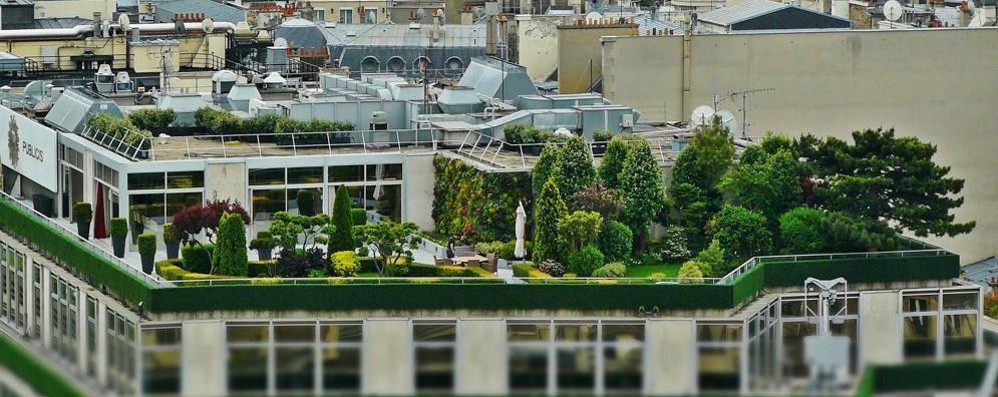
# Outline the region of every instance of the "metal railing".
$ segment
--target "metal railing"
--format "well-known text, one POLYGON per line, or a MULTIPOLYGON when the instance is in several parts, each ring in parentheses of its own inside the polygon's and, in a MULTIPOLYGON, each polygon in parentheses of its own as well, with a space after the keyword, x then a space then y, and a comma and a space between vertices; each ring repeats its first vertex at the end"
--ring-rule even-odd
POLYGON ((880 258, 897 258, 914 257, 937 256, 950 254, 950 252, 936 246, 903 236, 899 236, 902 241, 914 245, 919 245, 926 248, 918 249, 867 252, 837 253, 759 256, 751 258, 730 272, 719 280, 717 284, 732 284, 739 277, 749 271, 757 265, 767 262, 794 262, 812 260, 861 259, 880 258))
POLYGON ((157 285, 166 285, 160 279, 155 276, 147 274, 132 266, 123 260, 114 256, 111 252, 106 249, 95 244, 88 239, 84 239, 77 234, 77 231, 71 229, 53 220, 22 202, 4 192, 0 192, 0 200, 10 203, 14 205, 37 220, 61 233, 66 237, 73 239, 83 247, 89 250, 111 264, 143 280, 149 281, 157 285))
POLYGON ((104 132, 98 129, 88 126, 82 131, 81 136, 129 159, 134 161, 146 158, 149 153, 149 149, 142 149, 142 147, 151 147, 150 137, 144 136, 138 132, 129 132, 129 134, 136 134, 142 136, 136 143, 128 142, 123 139, 104 132))

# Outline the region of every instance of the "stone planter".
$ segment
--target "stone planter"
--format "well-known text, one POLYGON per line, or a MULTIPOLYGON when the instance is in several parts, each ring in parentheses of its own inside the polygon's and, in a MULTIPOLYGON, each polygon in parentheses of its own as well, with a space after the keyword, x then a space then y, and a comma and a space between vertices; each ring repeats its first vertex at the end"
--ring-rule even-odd
POLYGON ((90 235, 90 222, 82 223, 84 222, 79 222, 78 221, 77 226, 78 235, 84 239, 89 239, 90 235))
POLYGON ((119 258, 124 258, 125 254, 125 250, 126 236, 112 236, 112 242, 114 255, 119 258))
POLYGON ((177 259, 179 256, 179 243, 165 243, 165 246, 168 259, 177 259))
POLYGON ((152 275, 153 271, 155 259, 155 253, 151 254, 142 254, 141 257, 142 269, 144 273, 152 275))

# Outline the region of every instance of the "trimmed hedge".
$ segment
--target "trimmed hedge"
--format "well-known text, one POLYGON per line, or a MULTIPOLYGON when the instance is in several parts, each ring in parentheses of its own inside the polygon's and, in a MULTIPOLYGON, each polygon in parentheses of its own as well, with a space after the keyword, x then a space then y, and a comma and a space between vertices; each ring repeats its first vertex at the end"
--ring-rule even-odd
POLYGON ((35 355, 21 348, 17 342, 0 332, 0 365, 10 370, 16 376, 34 389, 40 396, 83 397, 87 396, 74 385, 71 381, 52 369, 47 365, 37 359, 35 355))
POLYGON ((83 274, 90 284, 98 288, 103 285, 111 293, 131 304, 142 302, 149 303, 152 296, 152 284, 126 271, 98 254, 95 249, 78 242, 73 236, 43 223, 30 214, 23 211, 5 200, 0 200, 0 228, 9 233, 19 237, 38 250, 46 253, 64 265, 72 268, 83 274))
POLYGON ((514 276, 517 277, 542 278, 551 278, 552 276, 539 270, 536 266, 531 263, 519 263, 512 266, 514 276))
POLYGON ((954 254, 923 256, 910 255, 903 257, 899 255, 871 254, 871 258, 856 258, 828 260, 820 259, 796 261, 764 260, 765 268, 765 287, 779 287, 802 286, 804 281, 809 277, 820 279, 832 279, 843 276, 849 283, 862 283, 949 279, 958 277, 960 272, 959 256, 954 254))
POLYGON ((876 366, 867 369, 857 390, 856 396, 870 396, 888 393, 894 393, 914 391, 932 391, 977 389, 984 377, 987 365, 986 361, 951 361, 939 363, 931 362, 909 363, 891 366, 876 366))
POLYGON ((182 280, 196 280, 219 279, 226 279, 231 277, 220 276, 200 273, 189 272, 181 267, 182 261, 175 259, 158 262, 155 265, 157 274, 167 280, 173 281, 182 280))

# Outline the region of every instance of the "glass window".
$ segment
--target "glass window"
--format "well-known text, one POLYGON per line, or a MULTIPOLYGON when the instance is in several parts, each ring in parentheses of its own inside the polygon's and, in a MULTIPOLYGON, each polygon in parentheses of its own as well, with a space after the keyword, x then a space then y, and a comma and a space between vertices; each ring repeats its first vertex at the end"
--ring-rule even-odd
POLYGON ((390 219, 396 222, 400 222, 401 218, 401 185, 377 185, 377 186, 367 186, 367 205, 369 210, 373 209, 377 213, 383 217, 390 219))
POLYGON ((134 173, 128 174, 128 188, 131 190, 140 190, 165 189, 165 175, 162 171, 155 173, 134 173))
POLYGON ((414 324, 413 327, 414 336, 413 338, 415 342, 451 342, 455 341, 455 325, 451 324, 414 324))
POLYGON ((322 167, 302 167, 298 168, 288 168, 287 172, 288 182, 290 184, 317 184, 323 182, 322 167))
POLYGON ((938 295, 934 293, 930 295, 905 295, 903 298, 903 311, 907 313, 914 312, 934 312, 938 310, 938 295))
POLYGON ((976 351, 977 329, 977 316, 972 314, 964 315, 944 315, 944 351, 946 356, 974 356, 976 351))
POLYGON ((373 165, 367 165, 367 181, 396 181, 402 179, 402 164, 381 164, 373 165))
POLYGON ((520 323, 510 322, 507 326, 507 340, 512 342, 517 341, 527 341, 548 342, 550 339, 550 328, 551 326, 549 322, 531 323, 520 323))
POLYGON ((738 390, 740 386, 740 356, 741 352, 739 347, 701 347, 699 350, 699 360, 698 381, 700 390, 729 390, 738 390))
POLYGON ((438 347, 416 347, 415 353, 416 365, 416 390, 423 391, 451 392, 453 386, 454 362, 454 346, 440 346, 438 347))
POLYGON ((272 169, 255 169, 249 171, 249 184, 254 186, 265 185, 281 185, 285 184, 285 168, 274 168, 272 169))
POLYGON ((361 324, 333 324, 329 325, 320 325, 320 335, 321 341, 326 343, 335 342, 361 342, 363 334, 361 324))
POLYGON ((165 196, 161 193, 156 194, 134 194, 130 195, 130 217, 132 222, 140 224, 147 228, 166 223, 165 214, 165 196))
POLYGON ((934 358, 936 354, 937 336, 936 326, 937 316, 913 316, 904 318, 904 354, 906 359, 934 358))
POLYGON ((144 328, 142 331, 142 346, 176 346, 180 344, 181 332, 181 328, 177 327, 175 328, 144 328))
POLYGON ((288 207, 287 211, 292 214, 297 214, 311 216, 322 213, 322 190, 319 188, 309 188, 305 189, 288 189, 288 200, 287 198, 288 207))
POLYGON ((556 341, 568 341, 589 342, 596 341, 597 333, 597 329, 596 324, 576 324, 556 323, 555 328, 556 332, 555 337, 556 341))
POLYGON ((701 342, 740 342, 741 338, 742 324, 709 324, 697 323, 697 340, 701 342))
POLYGON ((167 175, 167 187, 171 189, 179 189, 200 188, 204 187, 204 171, 188 171, 186 172, 169 172, 167 175))
POLYGON ((637 392, 641 390, 643 369, 642 365, 643 359, 643 353, 641 345, 622 345, 618 346, 612 346, 604 348, 604 385, 607 390, 620 391, 630 391, 637 392))
POLYGON ((585 346, 581 347, 558 347, 556 352, 557 362, 557 385, 559 392, 571 392, 575 391, 591 393, 595 385, 595 348, 592 346, 585 346))
POLYGON ((363 16, 364 16, 364 23, 369 24, 378 24, 378 12, 377 8, 365 8, 363 16))
POLYGON ((975 310, 977 309, 979 297, 977 293, 944 293, 943 298, 943 310, 975 310))
POLYGON ((353 19, 352 15, 353 13, 352 9, 346 8, 348 9, 342 9, 342 7, 339 11, 339 23, 348 24, 353 23, 353 19))
MULTIPOLYGON (((266 345, 259 347, 230 347, 228 361, 228 391, 233 392, 265 393, 267 389, 267 366, 268 354, 266 345)), ((229 332, 231 335, 233 327, 229 327, 229 332)))
POLYGON ((358 391, 360 387, 360 347, 355 347, 328 346, 322 348, 321 358, 322 362, 323 390, 339 390, 358 391))
POLYGON ((364 165, 347 165, 345 166, 333 166, 329 167, 328 181, 331 183, 338 182, 359 182, 364 181, 364 165))
POLYGON ((275 342, 279 343, 286 342, 296 342, 315 343, 315 325, 275 325, 274 330, 275 342))
POLYGON ((644 340, 644 323, 627 324, 603 323, 602 330, 602 337, 604 342, 636 342, 644 340))
MULTIPOLYGON (((278 391, 311 391, 314 387, 314 364, 315 356, 313 346, 303 347, 284 347, 280 346, 275 348, 276 382, 278 391)), ((302 336, 299 330, 293 332, 298 336, 302 336)), ((275 336, 279 334, 275 328, 275 336)))
POLYGON ((510 391, 517 392, 542 391, 546 390, 547 385, 548 359, 547 345, 534 347, 515 346, 510 348, 509 381, 510 391))
POLYGON ((170 394, 175 395, 180 393, 180 368, 181 354, 179 349, 148 351, 143 353, 142 363, 143 379, 143 390, 147 395, 166 394, 170 394))
POLYGON ((257 230, 266 230, 272 220, 277 212, 286 211, 287 207, 286 196, 286 190, 282 189, 277 189, 273 190, 252 190, 252 219, 257 230))
POLYGON ((192 192, 190 193, 170 193, 166 194, 166 205, 167 209, 166 218, 168 222, 172 222, 174 216, 185 208, 195 205, 201 205, 203 201, 203 194, 200 192, 192 192))
POLYGON ((229 343, 265 343, 269 342, 269 330, 267 325, 236 325, 235 324, 227 326, 227 339, 229 343))

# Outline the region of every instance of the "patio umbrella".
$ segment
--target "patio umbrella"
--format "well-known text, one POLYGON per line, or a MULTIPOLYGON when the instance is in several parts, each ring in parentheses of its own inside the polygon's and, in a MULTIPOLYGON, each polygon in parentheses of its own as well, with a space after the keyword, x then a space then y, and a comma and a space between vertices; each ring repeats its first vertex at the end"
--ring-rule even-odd
POLYGON ((516 211, 515 231, 516 235, 516 240, 514 256, 521 259, 526 256, 525 243, 525 228, 526 214, 521 201, 516 211))

